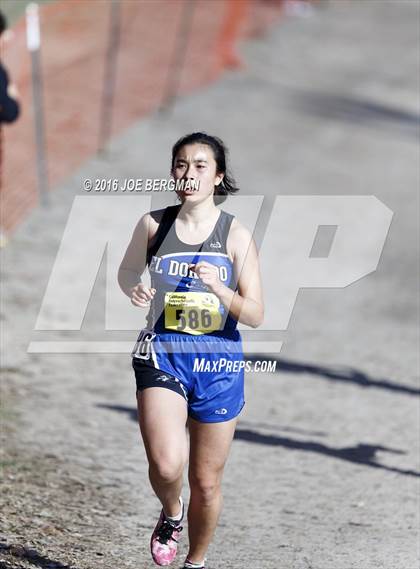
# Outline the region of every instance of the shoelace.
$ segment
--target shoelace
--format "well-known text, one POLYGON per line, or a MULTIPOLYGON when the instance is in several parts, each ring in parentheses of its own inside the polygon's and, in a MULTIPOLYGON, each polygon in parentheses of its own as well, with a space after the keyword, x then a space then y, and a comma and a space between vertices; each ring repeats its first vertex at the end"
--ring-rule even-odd
POLYGON ((181 532, 183 528, 182 526, 175 526, 166 520, 164 520, 161 526, 157 532, 157 539, 162 543, 166 544, 170 538, 177 542, 172 535, 174 531, 181 532))

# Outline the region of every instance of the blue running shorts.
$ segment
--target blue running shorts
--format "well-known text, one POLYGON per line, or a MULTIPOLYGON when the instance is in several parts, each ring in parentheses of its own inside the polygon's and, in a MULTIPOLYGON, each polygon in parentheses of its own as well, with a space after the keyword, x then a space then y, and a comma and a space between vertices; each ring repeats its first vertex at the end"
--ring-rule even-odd
POLYGON ((213 333, 208 335, 204 334, 197 336, 175 332, 156 333, 150 330, 144 329, 140 333, 132 353, 132 365, 135 372, 137 391, 153 386, 165 387, 179 393, 187 402, 189 416, 198 421, 207 423, 228 421, 239 415, 245 403, 244 394, 244 361, 241 336, 238 330, 231 331, 230 335, 213 333))

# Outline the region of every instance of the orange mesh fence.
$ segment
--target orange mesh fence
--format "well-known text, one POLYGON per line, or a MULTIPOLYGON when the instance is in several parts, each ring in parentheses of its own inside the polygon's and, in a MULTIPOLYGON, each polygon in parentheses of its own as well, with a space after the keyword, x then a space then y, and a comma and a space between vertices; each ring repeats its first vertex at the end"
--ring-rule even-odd
MULTIPOLYGON (((136 2, 121 0, 119 4, 120 16, 120 39, 116 56, 115 88, 110 137, 162 105, 171 72, 177 71, 176 96, 189 93, 213 81, 227 68, 239 65, 237 42, 246 36, 259 35, 281 14, 282 0, 160 0, 136 2), (173 69, 182 21, 188 9, 193 9, 181 71, 173 69)), ((40 6, 41 52, 47 167, 49 187, 54 187, 97 151, 101 127, 101 110, 110 30, 112 3, 107 0, 61 0, 40 6)), ((2 59, 20 93, 21 114, 17 122, 3 127, 3 162, 1 170, 1 229, 11 232, 38 201, 37 189, 36 156, 31 78, 31 58, 26 46, 26 25, 23 17, 14 27, 15 37, 2 55, 2 59)))

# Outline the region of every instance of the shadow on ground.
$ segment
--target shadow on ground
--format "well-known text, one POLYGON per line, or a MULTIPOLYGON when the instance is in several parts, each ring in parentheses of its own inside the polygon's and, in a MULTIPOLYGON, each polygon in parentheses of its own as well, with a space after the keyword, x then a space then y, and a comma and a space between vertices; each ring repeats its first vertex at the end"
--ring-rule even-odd
MULTIPOLYGON (((41 555, 34 549, 25 547, 20 545, 11 545, 1 542, 0 545, 0 553, 5 561, 6 559, 8 564, 10 561, 14 562, 18 560, 24 561, 38 567, 45 569, 74 569, 74 566, 70 566, 51 559, 41 555)), ((17 568, 24 566, 18 565, 3 564, 0 559, 0 568, 13 567, 17 568)))
POLYGON ((279 446, 293 450, 298 450, 320 454, 350 462, 409 476, 420 477, 420 473, 412 470, 407 470, 386 466, 375 461, 377 452, 382 451, 397 454, 406 454, 406 452, 401 450, 393 449, 379 445, 361 444, 351 447, 336 448, 312 441, 302 441, 271 435, 262 434, 256 431, 245 429, 237 428, 234 439, 253 443, 274 446, 279 446))
POLYGON ((372 378, 363 372, 354 368, 348 367, 330 367, 304 363, 300 363, 274 357, 266 358, 261 358, 261 355, 255 354, 247 355, 247 360, 254 362, 258 361, 261 362, 266 360, 276 362, 276 373, 286 372, 298 374, 310 374, 319 376, 331 381, 341 382, 354 384, 364 388, 375 388, 409 395, 420 396, 420 389, 415 387, 398 383, 391 380, 382 378, 378 379, 372 378))
POLYGON ((366 99, 328 93, 315 93, 293 90, 292 104, 301 111, 328 119, 329 121, 334 120, 349 122, 358 126, 379 128, 387 131, 398 132, 404 135, 418 139, 420 131, 420 117, 417 113, 411 112, 377 102, 373 102, 366 99))
MULTIPOLYGON (((382 446, 361 443, 352 447, 331 447, 325 444, 308 440, 298 440, 271 434, 263 434, 253 429, 257 428, 276 430, 291 431, 300 434, 319 436, 326 436, 324 432, 311 431, 262 423, 253 424, 247 421, 240 422, 236 430, 234 440, 255 444, 284 447, 285 449, 311 452, 349 462, 408 476, 420 477, 420 473, 413 470, 406 470, 395 467, 387 466, 376 461, 376 453, 380 451, 395 454, 408 454, 404 451, 382 446), (255 428, 247 429, 242 427, 247 425, 255 428)), ((137 408, 123 405, 111 405, 99 403, 97 407, 123 413, 131 420, 137 422, 137 408)))
MULTIPOLYGON (((327 433, 282 426, 259 423, 255 424, 240 421, 235 433, 235 440, 255 444, 283 447, 290 450, 297 450, 315 453, 357 464, 389 471, 408 476, 420 477, 420 473, 415 471, 386 466, 376 461, 376 455, 378 451, 386 452, 394 454, 406 454, 405 451, 385 447, 381 445, 361 443, 353 447, 334 448, 322 443, 309 440, 300 440, 279 436, 275 434, 264 434, 254 429, 264 429, 272 431, 287 431, 302 435, 325 437, 327 433)), ((420 395, 420 390, 411 386, 400 384, 387 379, 373 379, 363 372, 354 368, 347 367, 337 368, 290 361, 273 357, 264 359, 276 362, 276 374, 286 373, 311 374, 328 380, 353 384, 365 388, 375 388, 410 395, 420 395)), ((98 407, 124 413, 132 420, 137 421, 137 408, 118 405, 98 404, 98 407)), ((264 361, 259 354, 247 355, 247 359, 251 361, 264 361)))

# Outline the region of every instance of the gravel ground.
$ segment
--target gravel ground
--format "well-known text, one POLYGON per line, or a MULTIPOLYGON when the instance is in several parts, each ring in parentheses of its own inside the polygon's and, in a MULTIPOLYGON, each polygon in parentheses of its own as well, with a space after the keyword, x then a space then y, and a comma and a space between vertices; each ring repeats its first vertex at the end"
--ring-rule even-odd
MULTIPOLYGON (((103 329, 105 270, 103 262, 81 332, 34 332, 34 326, 74 196, 80 193, 84 177, 163 177, 167 174, 170 146, 182 134, 200 128, 221 135, 231 149, 232 166, 245 194, 285 195, 374 195, 395 213, 377 271, 344 289, 301 289, 288 329, 278 336, 284 342, 275 373, 246 374, 246 406, 238 426, 224 478, 225 503, 217 534, 208 554, 210 569, 414 569, 418 568, 419 507, 418 260, 419 151, 418 138, 418 1, 331 2, 308 18, 289 18, 265 37, 242 47, 248 68, 226 76, 217 84, 176 104, 171 115, 140 122, 113 142, 108 156, 91 160, 51 195, 50 209, 36 209, 2 253, 3 283, 1 318, 3 331, 2 392, 2 528, 0 568, 152 568, 147 544, 160 507, 147 482, 147 465, 136 422, 134 381, 128 356, 121 354, 28 354, 30 340, 86 338, 133 340, 136 332, 105 333, 103 329)), ((281 278, 281 267, 274 263, 269 276, 281 278)), ((180 556, 187 551, 185 535, 180 556)))

